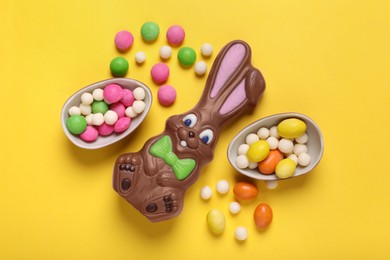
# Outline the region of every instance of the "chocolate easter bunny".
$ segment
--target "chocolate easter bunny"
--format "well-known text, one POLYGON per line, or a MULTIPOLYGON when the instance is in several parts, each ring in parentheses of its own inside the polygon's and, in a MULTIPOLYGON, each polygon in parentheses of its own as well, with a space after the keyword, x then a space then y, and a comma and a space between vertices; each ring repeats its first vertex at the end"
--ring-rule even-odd
POLYGON ((216 58, 209 74, 201 99, 194 108, 183 114, 173 116, 167 119, 164 132, 148 140, 139 152, 123 154, 116 160, 113 172, 113 187, 117 192, 152 222, 166 220, 179 215, 183 208, 185 191, 198 179, 202 167, 213 159, 214 150, 223 126, 226 122, 234 120, 246 110, 252 110, 257 104, 265 89, 265 82, 260 72, 251 65, 251 49, 247 43, 237 40, 229 43, 222 49, 216 58))

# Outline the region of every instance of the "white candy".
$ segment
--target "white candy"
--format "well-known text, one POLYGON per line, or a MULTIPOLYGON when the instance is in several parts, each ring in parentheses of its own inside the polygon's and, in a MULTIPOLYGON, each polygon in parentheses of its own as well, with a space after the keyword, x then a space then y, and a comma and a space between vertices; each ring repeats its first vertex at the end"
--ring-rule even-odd
POLYGON ((240 203, 236 202, 231 202, 229 206, 229 209, 232 214, 238 214, 240 212, 241 208, 240 203))
POLYGON ((287 154, 292 153, 294 146, 293 142, 290 140, 284 138, 280 140, 278 144, 278 149, 282 152, 287 154))
POLYGON ((270 128, 270 136, 272 136, 278 139, 280 138, 280 137, 277 130, 277 126, 274 126, 270 128))
POLYGON ((135 100, 133 103, 132 108, 133 106, 134 111, 138 114, 144 111, 146 105, 143 101, 139 100, 135 100))
POLYGON ((248 168, 251 169, 256 169, 258 167, 258 163, 254 162, 249 162, 248 168))
POLYGON ((136 100, 143 100, 145 97, 145 90, 143 88, 139 87, 135 88, 133 91, 133 95, 136 100))
POLYGON ((87 124, 88 125, 93 125, 93 120, 92 122, 93 114, 90 114, 86 116, 85 117, 87 124))
POLYGON ((249 145, 250 145, 255 142, 259 141, 259 136, 258 138, 257 134, 251 133, 247 135, 246 139, 246 143, 249 145))
POLYGON ((249 145, 247 144, 241 144, 238 148, 238 155, 246 155, 249 148, 249 145))
POLYGON ((136 117, 137 115, 138 114, 134 111, 133 107, 127 107, 125 111, 126 116, 132 118, 136 117))
POLYGON ((89 93, 83 93, 81 96, 81 102, 86 105, 88 105, 92 104, 92 103, 94 100, 93 95, 89 93))
POLYGON ((224 180, 221 180, 217 182, 216 187, 217 192, 221 194, 226 194, 229 190, 229 185, 228 181, 224 180))
POLYGON ((203 56, 207 57, 211 56, 211 55, 213 51, 213 47, 212 45, 208 43, 203 43, 205 44, 202 44, 201 48, 201 52, 203 56))
POLYGON ((241 226, 240 226, 236 228, 235 233, 235 238, 240 241, 245 241, 248 237, 248 232, 246 228, 241 226))
POLYGON ((204 75, 206 73, 207 69, 207 64, 203 61, 198 61, 200 62, 196 62, 194 66, 195 73, 200 76, 204 75))
POLYGON ((258 130, 257 135, 258 135, 260 139, 265 140, 270 136, 270 132, 269 129, 265 128, 266 127, 262 127, 258 130))
POLYGON ((271 151, 272 150, 274 150, 278 148, 278 146, 279 140, 276 138, 272 136, 268 137, 266 141, 269 143, 271 151))
POLYGON ((96 89, 92 92, 93 99, 97 101, 102 101, 104 99, 103 90, 103 89, 98 88, 96 89))
POLYGON ((295 163, 297 166, 298 162, 298 156, 295 154, 291 154, 286 157, 292 159, 295 163))
POLYGON ((293 153, 297 156, 298 156, 302 153, 305 152, 306 154, 307 150, 307 146, 304 144, 295 144, 294 146, 293 153))
POLYGON ((160 57, 163 59, 169 59, 171 57, 172 53, 172 48, 169 46, 165 45, 161 47, 159 51, 160 57))
POLYGON ((311 160, 311 159, 310 155, 305 152, 301 153, 298 157, 298 164, 302 166, 306 166, 310 164, 311 160))
POLYGON ((92 109, 91 105, 86 105, 82 103, 81 103, 79 107, 82 115, 88 115, 92 113, 92 109))
POLYGON ((305 144, 308 140, 308 136, 305 132, 303 135, 297 138, 295 138, 295 141, 300 144, 305 144))
POLYGON ((104 123, 104 117, 102 113, 95 113, 97 114, 93 114, 92 121, 92 125, 94 125, 98 126, 104 123))
POLYGON ((243 169, 248 168, 249 164, 249 163, 248 159, 246 155, 239 155, 236 159, 235 163, 238 168, 243 169))
POLYGON ((212 190, 209 186, 205 186, 201 189, 200 194, 201 198, 205 200, 207 200, 211 198, 212 194, 212 190))
POLYGON ((118 117, 117 113, 111 110, 108 110, 104 115, 104 119, 105 123, 109 125, 113 125, 117 122, 118 118, 118 117))
POLYGON ((137 52, 135 55, 135 57, 136 63, 141 64, 146 60, 146 54, 143 52, 137 52))
POLYGON ((266 185, 268 189, 274 189, 278 186, 278 182, 275 180, 269 180, 271 181, 266 181, 266 185))
POLYGON ((75 115, 81 115, 81 111, 79 107, 75 106, 71 106, 73 107, 69 108, 68 112, 70 116, 75 115))

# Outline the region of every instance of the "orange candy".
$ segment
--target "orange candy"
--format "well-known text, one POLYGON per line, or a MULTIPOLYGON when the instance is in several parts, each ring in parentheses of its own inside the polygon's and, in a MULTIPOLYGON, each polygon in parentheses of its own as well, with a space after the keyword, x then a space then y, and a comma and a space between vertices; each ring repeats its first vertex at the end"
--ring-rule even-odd
POLYGON ((268 226, 272 221, 273 215, 272 210, 269 205, 265 203, 260 203, 256 208, 254 212, 254 219, 255 223, 258 228, 264 228, 268 226))
POLYGON ((281 161, 284 157, 283 153, 277 149, 270 151, 268 156, 265 159, 258 163, 258 167, 259 171, 263 174, 271 174, 275 172, 276 165, 277 165, 279 161, 281 161))
POLYGON ((258 188, 253 184, 249 182, 238 182, 234 187, 233 192, 235 196, 238 200, 251 200, 255 198, 258 194, 258 188))

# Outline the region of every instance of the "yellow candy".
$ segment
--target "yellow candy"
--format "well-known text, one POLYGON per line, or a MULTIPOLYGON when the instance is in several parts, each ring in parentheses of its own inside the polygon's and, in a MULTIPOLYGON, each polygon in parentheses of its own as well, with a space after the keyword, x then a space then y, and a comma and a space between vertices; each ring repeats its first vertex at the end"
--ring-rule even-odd
POLYGON ((285 158, 278 163, 275 170, 275 173, 278 178, 286 178, 291 177, 294 173, 296 169, 296 165, 294 161, 293 160, 289 158, 285 158))
POLYGON ((295 118, 290 118, 284 120, 278 124, 277 128, 279 135, 285 138, 296 138, 301 136, 305 133, 306 129, 306 125, 302 120, 295 118))
POLYGON ((220 234, 224 231, 225 225, 225 219, 224 215, 220 210, 216 209, 211 209, 208 213, 206 219, 209 229, 209 230, 215 234, 220 234))
POLYGON ((259 162, 265 159, 268 155, 270 151, 270 147, 268 142, 264 140, 260 140, 251 144, 247 152, 247 157, 249 161, 254 162, 259 162))

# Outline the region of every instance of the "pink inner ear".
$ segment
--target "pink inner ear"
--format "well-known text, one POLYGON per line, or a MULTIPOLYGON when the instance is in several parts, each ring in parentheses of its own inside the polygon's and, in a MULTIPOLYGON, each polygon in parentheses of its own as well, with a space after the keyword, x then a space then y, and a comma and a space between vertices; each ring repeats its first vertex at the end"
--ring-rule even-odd
POLYGON ((244 45, 237 43, 229 48, 222 60, 219 68, 217 74, 210 96, 212 98, 216 97, 226 82, 231 76, 233 74, 244 58, 246 53, 246 49, 244 45))
POLYGON ((219 111, 220 114, 224 115, 230 112, 238 106, 244 101, 246 97, 245 88, 245 79, 239 83, 239 84, 233 91, 226 100, 222 106, 219 111))

